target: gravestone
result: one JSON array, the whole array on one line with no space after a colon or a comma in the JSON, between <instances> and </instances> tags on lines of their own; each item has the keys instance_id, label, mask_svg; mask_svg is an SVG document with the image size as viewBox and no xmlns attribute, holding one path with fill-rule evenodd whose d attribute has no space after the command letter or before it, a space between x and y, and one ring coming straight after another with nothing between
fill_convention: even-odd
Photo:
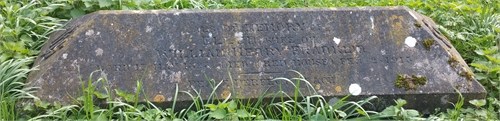
<instances>
[{"instance_id":1,"label":"gravestone","mask_svg":"<svg viewBox=\"0 0 500 121\"><path fill-rule=\"evenodd\" d=\"M457 89L467 100L485 98L485 89L477 82L468 66L447 39L439 31L431 19L405 7L362 7L356 8L284 9L195 10L145 11L100 11L77 18L68 23L64 31L55 32L42 50L35 63L40 70L31 72L28 80L29 86L41 87L35 94L43 100L68 104L81 94L81 81L86 82L93 71L102 70L92 75L94 85L102 92L103 85L111 90L118 89L135 94L138 82L142 84L140 101L149 100L159 104L169 104L176 100L178 106L187 106L192 99L185 93L178 93L177 99L174 98L176 90L189 92L194 95L198 92L205 100L219 82L215 92L219 99L232 98L256 99L263 94L269 94L282 90L292 96L295 88L288 82L274 79L280 77L293 78L300 77L293 70L301 73L310 85L302 82L299 89L306 94L316 93L323 96L328 100L334 100L352 93L351 100L359 100L374 95L380 97L371 108L379 111L390 105L394 105L394 100L400 98L407 100L406 108L417 109L425 113L432 113L435 108L452 108L458 97ZM361 90L348 90L351 85L359 85ZM97 83L97 77L105 77L106 81ZM264 95L267 99L273 95Z\"/></svg>"}]
</instances>

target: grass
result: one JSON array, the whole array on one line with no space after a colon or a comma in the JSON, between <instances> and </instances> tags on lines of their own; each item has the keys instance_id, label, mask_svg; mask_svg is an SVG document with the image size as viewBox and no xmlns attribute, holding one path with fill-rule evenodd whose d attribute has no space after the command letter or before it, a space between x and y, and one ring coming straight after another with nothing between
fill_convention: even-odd
<instances>
[{"instance_id":1,"label":"grass","mask_svg":"<svg viewBox=\"0 0 500 121\"><path fill-rule=\"evenodd\" d=\"M17 101L29 98L36 99L36 97L30 94L35 91L35 87L21 88L25 85L24 82L28 73L36 68L30 69L26 64L33 61L34 58L26 58L24 59L16 60L12 59L4 62L0 64L0 80L2 80L0 83L0 119L7 120L14 120L18 117L20 110L16 106Z\"/></svg>"},{"instance_id":2,"label":"grass","mask_svg":"<svg viewBox=\"0 0 500 121\"><path fill-rule=\"evenodd\" d=\"M109 107L105 109L101 109L97 106L93 104L94 97L100 94L94 93L96 89L94 85L99 82L106 82L105 77L100 77L97 81L87 80L87 82L82 81L83 94L80 105L72 105L61 107L56 107L45 109L42 115L35 116L30 120L76 120L80 119L93 120L108 120L112 119L125 120L222 120L254 120L273 119L294 120L298 119L309 120L324 120L329 119L334 120L345 119L361 115L376 114L376 112L364 110L361 106L378 97L373 96L364 100L356 102L350 101L345 101L346 97L338 101L334 104L330 104L320 95L313 93L309 96L302 95L297 84L301 82L307 84L310 89L315 90L303 77L299 72L292 71L301 76L298 78L278 78L273 81L283 81L294 85L296 92L294 96L290 96L281 91L270 93L277 101L268 105L262 105L262 97L253 105L243 101L241 96L231 100L231 94L223 100L219 100L215 91L223 82L219 82L213 86L214 90L210 95L208 99L203 100L201 95L196 90L194 95L188 92L182 92L177 89L176 93L186 93L192 97L194 101L190 108L183 109L178 112L173 112L173 108L164 109L162 110L149 101L145 104L136 104L137 100L131 103L126 103L122 101L118 101L117 98L105 97L109 99L113 99L113 101L107 101ZM140 80L138 80L138 89L140 89ZM175 95L174 102L177 99ZM300 100L295 97L300 97ZM92 77L93 73L89 76Z\"/></svg>"},{"instance_id":3,"label":"grass","mask_svg":"<svg viewBox=\"0 0 500 121\"><path fill-rule=\"evenodd\" d=\"M492 0L477 1L473 0L321 0L84 0L80 1L70 0L0 0L0 72L0 99L0 120L34 119L73 120L81 119L92 120L117 119L122 120L157 120L161 119L172 120L210 120L214 119L231 120L252 120L267 119L304 120L373 119L428 120L461 120L466 119L489 120L499 120L500 104L500 54L498 50L500 46L500 1ZM97 80L82 80L82 97L74 98L81 104L63 106L56 103L43 102L30 94L36 87L27 87L23 88L27 73L35 68L29 68L42 45L47 41L49 33L57 30L69 19L81 16L99 10L136 10L159 9L167 10L174 9L219 9L242 8L303 8L366 6L401 6L409 7L432 18L439 24L438 28L445 34L474 72L477 80L487 89L488 95L487 99L455 102L455 108L423 118L415 110L401 108L406 102L402 100L395 100L397 105L388 107L381 112L364 111L360 106L368 103L377 97L372 97L356 102L347 102L342 99L334 104L330 104L319 95L312 93L307 96L298 90L292 95L288 95L280 91L276 92L268 92L274 96L277 103L263 104L261 97L257 102L227 99L220 101L214 91L208 99L201 98L200 93L195 90L193 94L183 90L177 90L177 93L185 93L191 96L194 102L188 109L162 109L149 102L145 104L137 104L140 93L141 80L137 78L137 91L131 94L118 90L103 89L104 93L96 91L94 84L99 83L105 84L106 78L102 77ZM296 86L305 85L315 92L304 78L299 73L297 78L278 78L273 81L283 81ZM16 103L25 98L34 99L34 103L31 107L28 103L24 108L16 108ZM93 104L92 100L107 100L108 108L97 107ZM461 107L465 103L470 103L476 106L471 108ZM212 87L217 88L221 84L211 80ZM238 97L237 93L228 96Z\"/></svg>"},{"instance_id":4,"label":"grass","mask_svg":"<svg viewBox=\"0 0 500 121\"><path fill-rule=\"evenodd\" d=\"M1 12L0 17L0 37L0 44L3 46L0 46L0 63L6 61L10 59L22 59L38 55L40 49L47 39L49 34L57 30L63 25L60 23L65 21L65 19L61 19L49 16L48 14L52 12L56 9L65 5L61 4L42 4L34 2L11 0L2 0L0 3Z\"/></svg>"}]
</instances>

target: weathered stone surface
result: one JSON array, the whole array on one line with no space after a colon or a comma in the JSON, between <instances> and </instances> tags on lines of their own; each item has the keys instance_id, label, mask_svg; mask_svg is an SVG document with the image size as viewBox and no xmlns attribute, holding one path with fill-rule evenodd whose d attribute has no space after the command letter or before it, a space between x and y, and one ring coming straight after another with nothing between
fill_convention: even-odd
<instances>
[{"instance_id":1,"label":"weathered stone surface","mask_svg":"<svg viewBox=\"0 0 500 121\"><path fill-rule=\"evenodd\" d=\"M199 92L205 99L212 90L207 78L214 79L215 83L223 82L216 91L219 98L225 98L231 93L232 97L242 97L246 99L256 99L266 90L270 93L278 91L277 85L283 83L283 90L292 95L294 89L283 81L270 81L274 78L281 77L293 78L298 76L286 70L296 70L302 73L319 94L328 99L349 95L349 85L356 83L363 89L359 96L351 96L351 99L359 99L376 94L381 100L374 103L375 109L380 110L389 105L394 105L394 99L401 98L408 100L407 108L414 108L427 113L433 112L435 108L449 108L453 107L449 102L455 102L458 96L453 88L457 88L467 100L485 97L485 89L475 80L471 71L452 45L437 29L435 23L430 19L405 7L364 7L357 8L287 9L197 10L167 11L99 11L73 20L66 26L66 30L53 34L51 39L43 48L35 63L41 70L30 73L28 82L30 86L37 86L41 88L36 94L43 100L69 103L81 93L80 76L85 82L92 71L101 69L103 73L95 73L94 78L100 75L107 78L105 85L111 89L121 89L133 94L138 80L142 80L142 87L147 99L163 104L172 102L177 84L180 91ZM189 102L191 98L184 93L179 93L177 100ZM301 90L308 95L308 89L302 84ZM95 84L102 88L101 82Z\"/></svg>"}]
</instances>

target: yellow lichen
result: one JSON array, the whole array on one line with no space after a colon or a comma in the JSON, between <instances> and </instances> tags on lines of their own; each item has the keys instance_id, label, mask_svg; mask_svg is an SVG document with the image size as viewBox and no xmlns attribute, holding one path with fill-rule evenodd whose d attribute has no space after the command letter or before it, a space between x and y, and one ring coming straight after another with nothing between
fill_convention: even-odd
<instances>
[{"instance_id":1,"label":"yellow lichen","mask_svg":"<svg viewBox=\"0 0 500 121\"><path fill-rule=\"evenodd\" d=\"M336 92L341 92L341 88L342 90L341 86L336 86L335 89Z\"/></svg>"},{"instance_id":2,"label":"yellow lichen","mask_svg":"<svg viewBox=\"0 0 500 121\"><path fill-rule=\"evenodd\" d=\"M221 95L222 99L226 99L231 93L227 90L224 90Z\"/></svg>"},{"instance_id":3,"label":"yellow lichen","mask_svg":"<svg viewBox=\"0 0 500 121\"><path fill-rule=\"evenodd\" d=\"M153 101L159 103L164 102L165 101L165 97L163 95L159 94L155 96Z\"/></svg>"}]
</instances>

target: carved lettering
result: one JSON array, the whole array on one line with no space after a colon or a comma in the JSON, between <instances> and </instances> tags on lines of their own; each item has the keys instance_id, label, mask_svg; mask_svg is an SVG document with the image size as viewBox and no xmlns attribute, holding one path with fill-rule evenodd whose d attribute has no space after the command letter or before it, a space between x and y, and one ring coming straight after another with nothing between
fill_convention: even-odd
<instances>
[{"instance_id":1,"label":"carved lettering","mask_svg":"<svg viewBox=\"0 0 500 121\"><path fill-rule=\"evenodd\" d=\"M244 24L243 27L245 32L272 32L287 31L291 31L295 32L299 31L303 31L307 29L306 27L306 23L256 23L254 24ZM226 28L230 28L232 27L228 27ZM233 27L231 28L236 28L234 27Z\"/></svg>"}]
</instances>

